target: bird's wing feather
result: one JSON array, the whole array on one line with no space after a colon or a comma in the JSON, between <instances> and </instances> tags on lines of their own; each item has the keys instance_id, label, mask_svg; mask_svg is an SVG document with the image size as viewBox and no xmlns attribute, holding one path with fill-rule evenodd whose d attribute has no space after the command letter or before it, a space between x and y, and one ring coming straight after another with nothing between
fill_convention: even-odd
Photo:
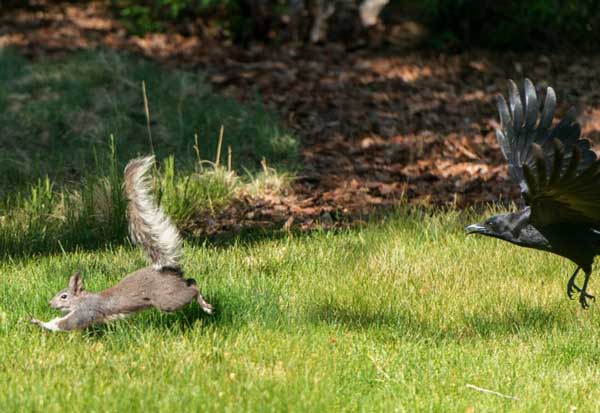
<instances>
[{"instance_id":1,"label":"bird's wing feather","mask_svg":"<svg viewBox=\"0 0 600 413\"><path fill-rule=\"evenodd\" d=\"M600 222L600 164L588 141L580 136L581 130L575 119L575 112L573 108L553 127L552 122L556 105L556 95L552 88L548 87L541 115L539 114L536 92L532 82L526 78L524 85L524 92L522 98L514 81L509 81L509 103L499 94L497 103L502 127L495 132L502 152L507 160L511 177L519 186L524 199L532 208L532 219L539 223L550 223L566 221L577 222Z\"/></svg>"},{"instance_id":2,"label":"bird's wing feather","mask_svg":"<svg viewBox=\"0 0 600 413\"><path fill-rule=\"evenodd\" d=\"M546 156L548 162L552 162L554 154L553 141L557 138L567 149L565 162L567 166L571 153L569 149L573 146L577 146L582 154L580 162L577 166L578 173L595 161L595 155L589 148L589 142L580 138L580 127L575 120L575 112L572 108L559 123L552 127L552 121L556 106L556 95L552 88L548 87L541 115L538 115L538 101L535 88L530 80L526 79L524 83L524 92L522 97L515 83L509 79L509 100L508 104L502 95L498 95L497 102L501 125L496 131L497 138L501 149L509 165L509 172L512 178L519 186L522 192L527 192L526 183L523 170L524 164L533 169L535 163L535 159L532 152L533 144L539 145Z\"/></svg>"},{"instance_id":3,"label":"bird's wing feather","mask_svg":"<svg viewBox=\"0 0 600 413\"><path fill-rule=\"evenodd\" d=\"M595 160L584 169L578 171L578 167L581 163L580 147L573 145L570 152L556 139L554 145L553 163L549 164L548 158L539 145L533 143L534 169L524 164L524 174L528 191L524 196L527 203L531 206L533 223L548 224L565 222L600 224L600 160ZM566 154L570 154L568 162Z\"/></svg>"}]
</instances>

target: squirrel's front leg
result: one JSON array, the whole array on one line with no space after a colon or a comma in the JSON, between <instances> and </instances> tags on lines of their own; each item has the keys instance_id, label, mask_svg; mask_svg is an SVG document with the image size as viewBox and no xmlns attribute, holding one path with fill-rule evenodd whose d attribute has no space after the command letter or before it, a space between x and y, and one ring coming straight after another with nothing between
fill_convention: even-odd
<instances>
[{"instance_id":1,"label":"squirrel's front leg","mask_svg":"<svg viewBox=\"0 0 600 413\"><path fill-rule=\"evenodd\" d=\"M30 322L50 331L69 331L70 329L64 327L69 325L66 322L68 315L64 317L58 317L51 320L47 322L42 321L32 317L30 317Z\"/></svg>"}]
</instances>

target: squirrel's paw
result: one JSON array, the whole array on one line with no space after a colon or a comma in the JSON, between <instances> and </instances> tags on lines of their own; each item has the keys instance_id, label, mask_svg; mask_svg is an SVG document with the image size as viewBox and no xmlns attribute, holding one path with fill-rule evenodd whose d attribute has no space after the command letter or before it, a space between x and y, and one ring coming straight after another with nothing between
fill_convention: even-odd
<instances>
[{"instance_id":1,"label":"squirrel's paw","mask_svg":"<svg viewBox=\"0 0 600 413\"><path fill-rule=\"evenodd\" d=\"M205 303L202 306L202 310L206 313L210 315L213 315L214 311L214 307L211 304Z\"/></svg>"},{"instance_id":2,"label":"squirrel's paw","mask_svg":"<svg viewBox=\"0 0 600 413\"><path fill-rule=\"evenodd\" d=\"M210 315L212 315L214 311L214 307L209 303L201 296L199 296L198 299L198 301L201 307L204 312Z\"/></svg>"},{"instance_id":3,"label":"squirrel's paw","mask_svg":"<svg viewBox=\"0 0 600 413\"><path fill-rule=\"evenodd\" d=\"M32 316L29 316L29 320L30 322L39 326L42 326L43 322L37 319Z\"/></svg>"}]
</instances>

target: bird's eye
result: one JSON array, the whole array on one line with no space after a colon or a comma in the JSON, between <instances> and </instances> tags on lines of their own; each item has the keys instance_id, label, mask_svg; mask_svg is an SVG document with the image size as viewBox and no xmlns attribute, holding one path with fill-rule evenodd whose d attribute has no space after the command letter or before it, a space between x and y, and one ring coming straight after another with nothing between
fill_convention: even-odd
<instances>
[{"instance_id":1,"label":"bird's eye","mask_svg":"<svg viewBox=\"0 0 600 413\"><path fill-rule=\"evenodd\" d=\"M64 300L65 299L67 298L67 294L63 294L59 297Z\"/></svg>"}]
</instances>

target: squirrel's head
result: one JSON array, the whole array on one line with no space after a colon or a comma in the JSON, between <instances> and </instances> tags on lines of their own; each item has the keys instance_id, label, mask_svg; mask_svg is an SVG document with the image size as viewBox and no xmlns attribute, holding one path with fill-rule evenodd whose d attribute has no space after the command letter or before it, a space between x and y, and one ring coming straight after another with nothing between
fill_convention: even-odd
<instances>
[{"instance_id":1,"label":"squirrel's head","mask_svg":"<svg viewBox=\"0 0 600 413\"><path fill-rule=\"evenodd\" d=\"M83 297L85 292L80 272L76 272L70 277L69 286L59 292L51 299L49 303L52 308L65 312L68 312L74 310L79 302Z\"/></svg>"}]
</instances>

